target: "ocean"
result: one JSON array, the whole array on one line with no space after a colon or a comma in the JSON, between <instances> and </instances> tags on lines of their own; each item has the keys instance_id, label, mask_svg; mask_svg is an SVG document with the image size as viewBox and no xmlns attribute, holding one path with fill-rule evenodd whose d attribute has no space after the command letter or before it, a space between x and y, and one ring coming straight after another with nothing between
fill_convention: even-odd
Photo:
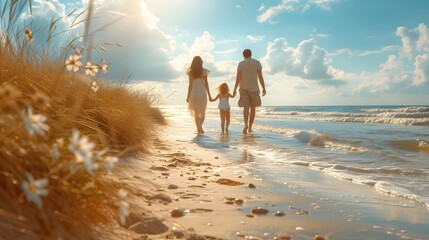
<instances>
[{"instance_id":1,"label":"ocean","mask_svg":"<svg viewBox=\"0 0 429 240\"><path fill-rule=\"evenodd\" d=\"M421 205L429 209L429 106L264 106L258 108L253 132L245 136L241 134L242 124L242 109L233 107L231 111L231 124L229 134L222 135L220 131L220 123L218 109L210 104L207 110L204 126L206 133L202 136L197 136L192 117L188 114L186 106L160 106L169 119L180 127L187 129L179 138L184 141L191 141L204 147L224 151L235 151L240 168L266 181L304 185L315 185L309 179L291 179L291 168L321 172L329 176L356 184L365 185L381 193L396 197L399 205Z\"/></svg>"}]
</instances>

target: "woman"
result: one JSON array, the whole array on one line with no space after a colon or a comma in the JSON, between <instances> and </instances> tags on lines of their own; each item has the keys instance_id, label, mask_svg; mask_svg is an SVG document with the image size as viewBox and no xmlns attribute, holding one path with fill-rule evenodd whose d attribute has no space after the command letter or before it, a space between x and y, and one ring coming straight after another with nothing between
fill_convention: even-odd
<instances>
[{"instance_id":1,"label":"woman","mask_svg":"<svg viewBox=\"0 0 429 240\"><path fill-rule=\"evenodd\" d=\"M207 77L210 72L209 70L203 68L203 62L200 56L195 56L192 61L190 66L186 72L189 78L189 83L187 96L188 108L190 114L195 118L195 123L199 135L204 133L202 126L205 118L205 114L207 106L207 93L210 100L211 98L210 92L208 84L208 77Z\"/></svg>"}]
</instances>

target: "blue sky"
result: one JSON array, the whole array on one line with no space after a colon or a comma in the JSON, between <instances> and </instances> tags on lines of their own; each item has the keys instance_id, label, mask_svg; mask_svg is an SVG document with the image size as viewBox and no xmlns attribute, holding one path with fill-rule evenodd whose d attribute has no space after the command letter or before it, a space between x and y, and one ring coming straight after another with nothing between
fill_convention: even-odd
<instances>
[{"instance_id":1,"label":"blue sky","mask_svg":"<svg viewBox=\"0 0 429 240\"><path fill-rule=\"evenodd\" d=\"M108 79L118 79L126 73L131 74L131 80L142 86L149 85L156 88L163 104L185 104L187 80L184 72L195 55L202 56L206 68L212 70L209 80L213 94L217 85L224 81L233 86L237 63L243 59L241 53L244 48L252 49L254 57L262 62L268 95L263 98L264 105L346 105L429 104L429 0L271 0L267 1L241 0L95 0L95 14L97 18L93 25L94 29L114 19L121 19L95 35L94 44L101 44L105 41L119 43L125 47L119 49L109 46L109 52L97 51L93 58L102 58L112 63ZM77 1L35 0L34 5L46 10L37 17L49 19L54 15L63 16L74 9L84 10L88 0ZM71 19L64 19L65 26L70 23Z\"/></svg>"}]
</instances>

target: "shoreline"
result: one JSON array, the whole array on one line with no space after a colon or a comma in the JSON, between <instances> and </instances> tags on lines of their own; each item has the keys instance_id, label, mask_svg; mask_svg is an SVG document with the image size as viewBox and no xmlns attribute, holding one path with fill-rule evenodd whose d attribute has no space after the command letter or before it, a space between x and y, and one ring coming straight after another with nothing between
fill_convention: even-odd
<instances>
[{"instance_id":1,"label":"shoreline","mask_svg":"<svg viewBox=\"0 0 429 240\"><path fill-rule=\"evenodd\" d=\"M334 178L320 171L297 166L290 166L291 182L280 182L262 179L257 173L244 169L249 154L234 148L222 147L223 142L211 139L212 129L208 129L205 136L190 138L189 127L178 127L174 119L161 134L160 139L155 145L153 150L154 154L142 160L132 160L121 165L120 179L125 179L130 188L130 216L127 225L142 219L131 212L145 212L145 219L158 219L155 229L160 228L156 234L144 233L140 235L128 230L131 237L144 236L148 239L161 239L176 238L193 239L189 236L199 236L195 239L247 239L281 239L314 239L316 235L329 239L404 239L424 239L428 216L427 208L407 206L407 199L401 199L402 204L390 204L397 198L380 193L365 185L359 185ZM239 182L243 185L231 186L220 184L219 179ZM268 210L268 213L259 215L251 212L258 207ZM178 208L180 217L172 217L172 211ZM249 188L247 184L254 184L256 188ZM221 148L215 148L212 144L219 144Z\"/></svg>"}]
</instances>

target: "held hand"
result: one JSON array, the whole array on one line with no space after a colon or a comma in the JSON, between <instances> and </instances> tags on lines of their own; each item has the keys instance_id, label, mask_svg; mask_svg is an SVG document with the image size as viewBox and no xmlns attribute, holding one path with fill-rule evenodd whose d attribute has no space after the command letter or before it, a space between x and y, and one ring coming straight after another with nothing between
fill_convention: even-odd
<instances>
[{"instance_id":1,"label":"held hand","mask_svg":"<svg viewBox=\"0 0 429 240\"><path fill-rule=\"evenodd\" d=\"M265 96L266 94L266 89L264 88L262 92L262 96Z\"/></svg>"},{"instance_id":2,"label":"held hand","mask_svg":"<svg viewBox=\"0 0 429 240\"><path fill-rule=\"evenodd\" d=\"M233 93L233 97L235 97L237 93L236 89L234 89Z\"/></svg>"}]
</instances>

